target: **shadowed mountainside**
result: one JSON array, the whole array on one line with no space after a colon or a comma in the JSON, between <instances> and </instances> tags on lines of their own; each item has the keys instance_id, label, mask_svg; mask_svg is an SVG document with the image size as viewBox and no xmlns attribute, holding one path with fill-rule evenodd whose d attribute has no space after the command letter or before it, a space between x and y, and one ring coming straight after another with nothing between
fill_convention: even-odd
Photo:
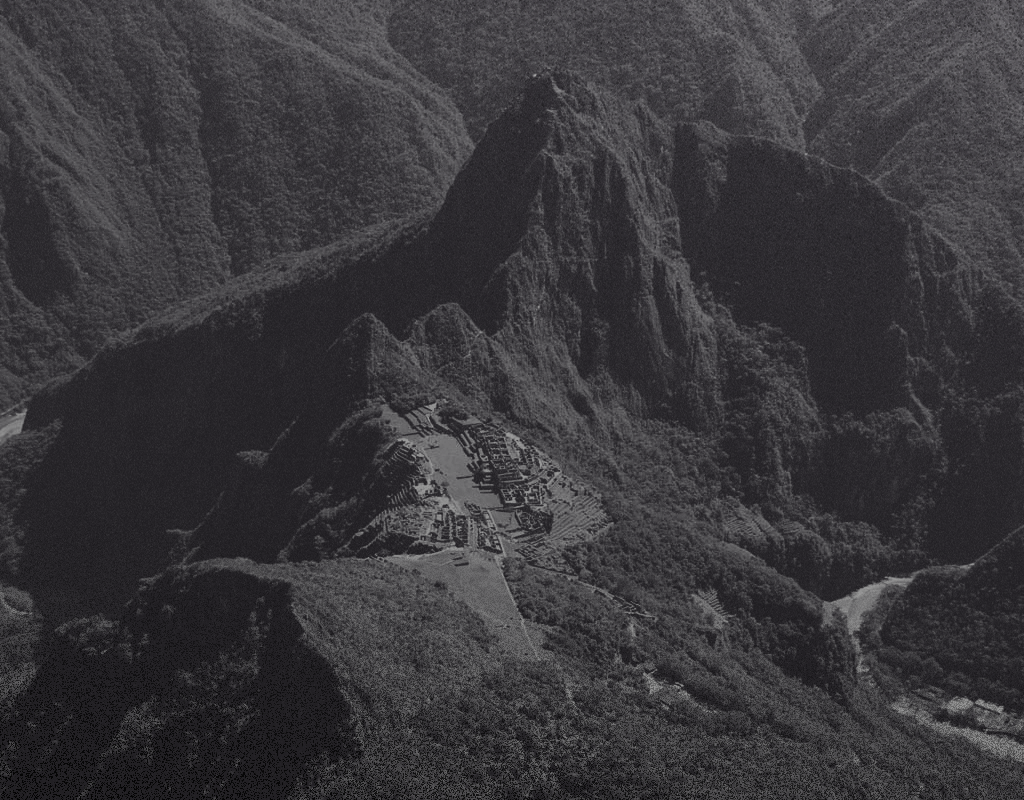
<instances>
[{"instance_id":1,"label":"shadowed mountainside","mask_svg":"<svg viewBox=\"0 0 1024 800\"><path fill-rule=\"evenodd\" d=\"M159 5L119 2L90 7L73 0L43 4L6 2L0 15L0 57L3 100L0 111L0 408L30 389L92 356L111 333L129 328L172 303L202 291L275 255L325 244L357 228L437 203L469 149L460 114L386 45L383 18L366 10L318 3L226 3L185 0Z\"/></svg>"},{"instance_id":2,"label":"shadowed mountainside","mask_svg":"<svg viewBox=\"0 0 1024 800\"><path fill-rule=\"evenodd\" d=\"M0 175L4 325L0 333L0 406L95 353L108 336L273 255L326 244L361 226L429 206L438 199L468 151L459 114L437 88L450 93L478 139L527 76L562 62L622 96L645 99L658 114L672 121L708 118L728 131L768 136L868 174L938 227L978 265L993 266L1016 285L1020 269L1015 171L1020 142L1019 12L996 0L973 4L944 0L909 5L871 0L838 6L804 0L736 3L559 4L489 3L485 14L466 4L368 3L354 7L315 3L175 1L158 9L122 1L92 8L66 0L37 8L17 1L5 4L0 32L7 90L0 112Z\"/></svg>"},{"instance_id":3,"label":"shadowed mountainside","mask_svg":"<svg viewBox=\"0 0 1024 800\"><path fill-rule=\"evenodd\" d=\"M733 2L560 3L553 5L494 0L485 4L404 2L394 5L388 21L389 41L429 78L449 92L465 116L474 138L479 138L529 75L560 64L578 71L603 88L632 99L644 99L659 116L674 122L707 119L731 133L763 136L853 168L879 182L889 194L912 206L978 263L992 267L1016 287L1022 282L1019 156L1024 146L1021 124L1024 84L1020 66L1024 28L1020 10L1006 0L930 0L914 3L874 0L840 3L787 1Z\"/></svg>"}]
</instances>

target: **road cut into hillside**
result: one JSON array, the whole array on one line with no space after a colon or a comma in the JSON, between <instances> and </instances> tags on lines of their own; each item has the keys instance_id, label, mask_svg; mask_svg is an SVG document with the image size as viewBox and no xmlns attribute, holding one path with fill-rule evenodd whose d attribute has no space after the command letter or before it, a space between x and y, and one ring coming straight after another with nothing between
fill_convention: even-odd
<instances>
[{"instance_id":1,"label":"road cut into hillside","mask_svg":"<svg viewBox=\"0 0 1024 800\"><path fill-rule=\"evenodd\" d=\"M1024 745L1007 737L996 735L966 727L955 726L947 722L937 721L931 714L917 706L907 698L902 698L890 705L891 709L900 714L912 718L929 729L944 736L963 739L997 757L1024 763Z\"/></svg>"}]
</instances>

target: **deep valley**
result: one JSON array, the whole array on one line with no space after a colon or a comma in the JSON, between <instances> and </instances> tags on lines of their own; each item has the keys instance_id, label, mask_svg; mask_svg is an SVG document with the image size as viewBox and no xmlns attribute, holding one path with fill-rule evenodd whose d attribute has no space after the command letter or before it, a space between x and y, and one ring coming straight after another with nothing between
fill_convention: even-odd
<instances>
[{"instance_id":1,"label":"deep valley","mask_svg":"<svg viewBox=\"0 0 1024 800\"><path fill-rule=\"evenodd\" d=\"M0 2L0 695L0 795L15 798L912 798L1018 797L1024 771L1024 271L1018 166L1024 153L1024 15L1004 0L767 0L573 3L196 0L31 3Z\"/></svg>"}]
</instances>

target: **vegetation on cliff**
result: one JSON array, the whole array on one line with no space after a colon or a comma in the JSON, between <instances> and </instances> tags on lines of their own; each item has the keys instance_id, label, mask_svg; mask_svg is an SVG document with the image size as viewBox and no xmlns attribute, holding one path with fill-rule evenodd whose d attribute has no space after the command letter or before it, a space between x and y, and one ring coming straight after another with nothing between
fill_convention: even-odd
<instances>
[{"instance_id":1,"label":"vegetation on cliff","mask_svg":"<svg viewBox=\"0 0 1024 800\"><path fill-rule=\"evenodd\" d=\"M608 602L556 576L511 564L509 579L526 616L544 626L551 651L539 662L499 659L478 618L444 591L388 564L352 560L261 566L245 560L215 560L171 570L148 581L119 616L81 619L62 626L46 643L47 658L5 722L0 784L11 797L256 795L270 798L559 796L583 798L610 791L616 796L716 796L726 778L731 797L761 797L766 773L784 796L825 797L814 786L845 794L863 790L957 798L979 789L1000 796L1021 780L1019 770L910 729L850 686L840 702L778 671L737 621L713 643L700 608L656 589L663 577L654 574L646 598L660 597L658 621L630 620ZM689 538L690 555L707 546Z\"/></svg>"},{"instance_id":2,"label":"vegetation on cliff","mask_svg":"<svg viewBox=\"0 0 1024 800\"><path fill-rule=\"evenodd\" d=\"M894 605L880 631L879 658L911 682L935 685L955 695L995 702L1015 711L1024 711L1024 586L1021 571L1024 560L1024 533L1018 529L967 569L945 568L928 571L918 576Z\"/></svg>"},{"instance_id":3,"label":"vegetation on cliff","mask_svg":"<svg viewBox=\"0 0 1024 800\"><path fill-rule=\"evenodd\" d=\"M156 8L113 2L91 10L65 0L45 8L7 2L0 37L11 107L0 106L1 280L0 399L95 353L83 369L36 394L23 433L0 449L0 665L1 781L23 796L256 794L269 797L528 796L760 796L767 775L785 793L956 797L1011 794L1021 770L941 743L889 716L855 680L849 640L820 603L881 576L944 559L973 560L1024 520L1023 310L1016 297L1010 196L996 186L989 223L960 191L1001 157L980 154L963 173L937 156L959 141L929 127L947 95L972 75L990 88L1013 71L969 58L979 33L1021 20L982 2L959 53L943 49L945 27L926 25L927 57L942 53L942 75L904 104L908 81L874 71L918 14L962 9L958 2L848 3L822 20L817 2L649 3L638 7L489 3L486 17L461 4L171 2ZM564 553L574 580L509 561L507 581L546 657L534 664L502 658L477 617L445 591L373 562L337 561L389 491L379 469L394 434L376 412L382 401L441 397L523 434L600 488L615 522L606 535ZM880 657L909 677L1019 706L1019 535L1013 535L963 574L923 572L882 627ZM208 290L103 347L103 338L174 299ZM874 175L891 194L857 173L778 143L801 144ZM612 94L571 72L538 67L568 54ZM453 105L391 49L389 42L454 96ZM941 194L946 180L964 222L953 225ZM456 175L469 145L456 104L479 144ZM524 74L526 91L495 118ZM600 590L646 613L629 615Z\"/></svg>"}]
</instances>

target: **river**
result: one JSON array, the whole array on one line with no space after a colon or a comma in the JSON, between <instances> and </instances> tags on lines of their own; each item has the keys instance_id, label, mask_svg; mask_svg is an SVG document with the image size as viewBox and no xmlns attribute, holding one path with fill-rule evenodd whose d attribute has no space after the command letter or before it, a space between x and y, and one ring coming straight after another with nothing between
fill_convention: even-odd
<instances>
[{"instance_id":1,"label":"river","mask_svg":"<svg viewBox=\"0 0 1024 800\"><path fill-rule=\"evenodd\" d=\"M1006 737L936 721L930 712L914 701L913 696L906 696L890 704L890 708L900 714L914 719L924 726L941 735L963 739L998 757L1005 758L1024 763L1024 745ZM826 609L843 611L847 619L847 626L857 654L857 673L863 674L868 672L868 668L864 663L857 634L863 624L865 617L877 604L885 589L890 586L907 587L913 579L913 575L908 577L889 577L876 583L868 585L838 600L825 603ZM964 565L962 569L967 569L972 565Z\"/></svg>"},{"instance_id":2,"label":"river","mask_svg":"<svg viewBox=\"0 0 1024 800\"><path fill-rule=\"evenodd\" d=\"M20 412L20 413L0 418L0 443L22 431L25 418L27 412Z\"/></svg>"},{"instance_id":3,"label":"river","mask_svg":"<svg viewBox=\"0 0 1024 800\"><path fill-rule=\"evenodd\" d=\"M866 616L876 605L884 590L890 586L907 587L912 580L913 576L907 577L888 577L881 581L866 586L838 600L825 603L826 608L832 611L838 610L843 612L846 616L848 630L852 638L857 655L857 667L858 673L866 672L868 668L864 666L857 633L860 629Z\"/></svg>"}]
</instances>

